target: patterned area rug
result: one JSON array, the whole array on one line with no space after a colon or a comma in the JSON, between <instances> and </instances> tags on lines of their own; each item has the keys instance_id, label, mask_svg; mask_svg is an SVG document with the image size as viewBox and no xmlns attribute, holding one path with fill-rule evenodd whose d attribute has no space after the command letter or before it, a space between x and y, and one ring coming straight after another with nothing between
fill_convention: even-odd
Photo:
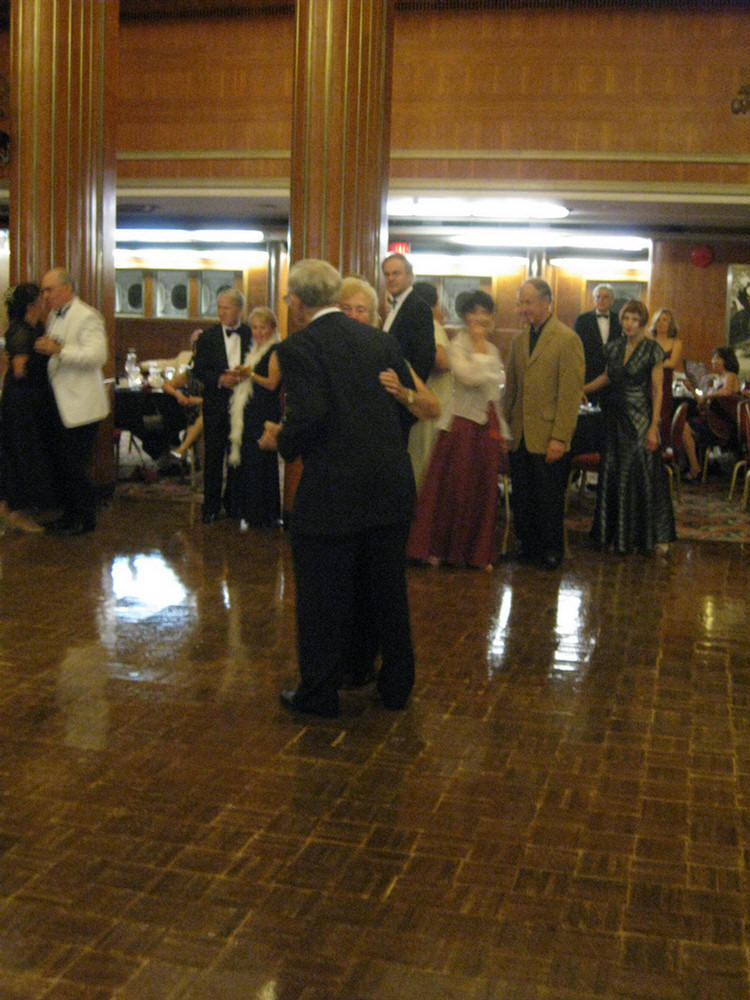
<instances>
[{"instance_id":1,"label":"patterned area rug","mask_svg":"<svg viewBox=\"0 0 750 1000\"><path fill-rule=\"evenodd\" d=\"M732 500L728 502L729 479L710 479L704 484L683 483L680 497L675 506L676 531L678 539L706 540L750 543L750 507L744 512L740 509L741 491L736 488ZM581 498L574 488L570 501L567 520L568 530L573 533L589 533L594 512L595 494L586 490Z\"/></svg>"},{"instance_id":2,"label":"patterned area rug","mask_svg":"<svg viewBox=\"0 0 750 1000\"><path fill-rule=\"evenodd\" d=\"M740 509L741 489L736 487L732 501L727 500L732 467L726 467L719 474L710 475L706 484L683 483L680 498L675 507L676 528L678 539L726 541L750 544L750 507L744 512ZM124 452L124 459L121 463L117 488L117 498L127 501L157 500L181 503L202 503L202 478L199 472L193 489L188 475L172 466L162 469L147 458L142 462L130 452ZM581 495L573 486L566 523L570 534L588 534L592 523L596 493L587 489Z\"/></svg>"},{"instance_id":3,"label":"patterned area rug","mask_svg":"<svg viewBox=\"0 0 750 1000\"><path fill-rule=\"evenodd\" d=\"M732 501L727 500L728 480L710 480L704 485L683 484L681 496L675 508L677 539L726 541L750 544L750 506L744 513L740 508L741 491L736 490ZM196 483L197 489L193 490L189 482L177 476L159 476L153 482L136 478L118 482L117 498L127 501L164 501L182 503L189 502L198 503L202 501L200 482ZM595 494L587 489L581 497L574 488L571 496L567 519L568 530L573 534L588 534L594 513Z\"/></svg>"}]
</instances>

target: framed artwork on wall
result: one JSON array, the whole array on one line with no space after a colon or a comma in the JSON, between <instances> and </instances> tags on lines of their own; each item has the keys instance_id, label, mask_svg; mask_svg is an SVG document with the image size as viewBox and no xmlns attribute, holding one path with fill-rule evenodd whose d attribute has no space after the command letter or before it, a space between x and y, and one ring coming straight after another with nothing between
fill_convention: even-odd
<instances>
[{"instance_id":1,"label":"framed artwork on wall","mask_svg":"<svg viewBox=\"0 0 750 1000\"><path fill-rule=\"evenodd\" d=\"M424 276L420 275L418 280L431 282L439 291L439 300L445 314L444 325L449 326L459 325L461 321L456 311L456 297L463 292L481 289L492 295L492 278L488 276Z\"/></svg>"},{"instance_id":2,"label":"framed artwork on wall","mask_svg":"<svg viewBox=\"0 0 750 1000\"><path fill-rule=\"evenodd\" d=\"M727 344L735 350L740 366L741 377L750 378L750 264L733 264L728 266L727 283L726 326Z\"/></svg>"},{"instance_id":3,"label":"framed artwork on wall","mask_svg":"<svg viewBox=\"0 0 750 1000\"><path fill-rule=\"evenodd\" d=\"M156 273L156 315L160 317L174 317L187 318L189 311L189 281L187 272L174 270L161 270Z\"/></svg>"},{"instance_id":4,"label":"framed artwork on wall","mask_svg":"<svg viewBox=\"0 0 750 1000\"><path fill-rule=\"evenodd\" d=\"M203 270L200 277L200 306L201 316L215 317L217 313L217 298L220 293L235 287L235 271Z\"/></svg>"},{"instance_id":5,"label":"framed artwork on wall","mask_svg":"<svg viewBox=\"0 0 750 1000\"><path fill-rule=\"evenodd\" d=\"M144 278L142 270L130 269L117 269L115 279L115 310L118 315L144 316Z\"/></svg>"}]
</instances>

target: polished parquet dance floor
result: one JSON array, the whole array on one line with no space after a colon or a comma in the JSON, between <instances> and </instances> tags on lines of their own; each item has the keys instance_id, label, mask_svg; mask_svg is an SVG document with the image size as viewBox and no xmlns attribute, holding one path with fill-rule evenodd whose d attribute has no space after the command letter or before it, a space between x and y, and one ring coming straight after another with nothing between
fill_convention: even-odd
<instances>
[{"instance_id":1,"label":"polished parquet dance floor","mask_svg":"<svg viewBox=\"0 0 750 1000\"><path fill-rule=\"evenodd\" d=\"M598 555L574 538L571 555L559 572L503 563L492 575L469 571L409 570L419 679L406 712L386 712L366 690L345 693L341 719L319 720L289 715L278 705L278 691L294 682L294 592L287 537L275 531L241 534L227 521L204 529L191 505L116 499L92 537L3 536L0 540L2 603L0 662L0 999L5 1000L633 1000L737 1000L748 997L750 974L750 657L748 546L717 542L678 542L668 560Z\"/></svg>"}]
</instances>

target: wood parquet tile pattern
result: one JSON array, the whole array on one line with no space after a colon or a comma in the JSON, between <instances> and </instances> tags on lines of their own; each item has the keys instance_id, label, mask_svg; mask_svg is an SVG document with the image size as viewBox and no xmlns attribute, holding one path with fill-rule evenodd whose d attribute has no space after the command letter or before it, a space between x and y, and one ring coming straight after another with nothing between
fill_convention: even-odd
<instances>
[{"instance_id":1,"label":"wood parquet tile pattern","mask_svg":"<svg viewBox=\"0 0 750 1000\"><path fill-rule=\"evenodd\" d=\"M409 577L419 672L413 699L404 713L387 712L365 691L346 692L339 720L294 718L278 705L278 691L294 682L294 591L287 537L279 531L239 533L229 521L204 528L188 505L114 502L93 537L6 536L0 539L2 602L0 662L0 997L5 1000L737 1000L749 993L750 725L749 552L738 544L677 542L669 560L614 557L575 547L560 572L504 563L493 574L414 568Z\"/></svg>"}]
</instances>

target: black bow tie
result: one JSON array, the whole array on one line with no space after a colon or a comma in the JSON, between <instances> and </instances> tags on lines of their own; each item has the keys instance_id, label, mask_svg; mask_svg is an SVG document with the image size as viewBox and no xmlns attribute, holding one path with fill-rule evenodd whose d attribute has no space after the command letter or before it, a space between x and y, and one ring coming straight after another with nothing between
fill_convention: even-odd
<instances>
[{"instance_id":1,"label":"black bow tie","mask_svg":"<svg viewBox=\"0 0 750 1000\"><path fill-rule=\"evenodd\" d=\"M232 329L226 328L226 333L228 336L237 335L239 334L239 328L236 328Z\"/></svg>"},{"instance_id":2,"label":"black bow tie","mask_svg":"<svg viewBox=\"0 0 750 1000\"><path fill-rule=\"evenodd\" d=\"M597 319L609 319L609 314L607 313L597 313Z\"/></svg>"}]
</instances>

